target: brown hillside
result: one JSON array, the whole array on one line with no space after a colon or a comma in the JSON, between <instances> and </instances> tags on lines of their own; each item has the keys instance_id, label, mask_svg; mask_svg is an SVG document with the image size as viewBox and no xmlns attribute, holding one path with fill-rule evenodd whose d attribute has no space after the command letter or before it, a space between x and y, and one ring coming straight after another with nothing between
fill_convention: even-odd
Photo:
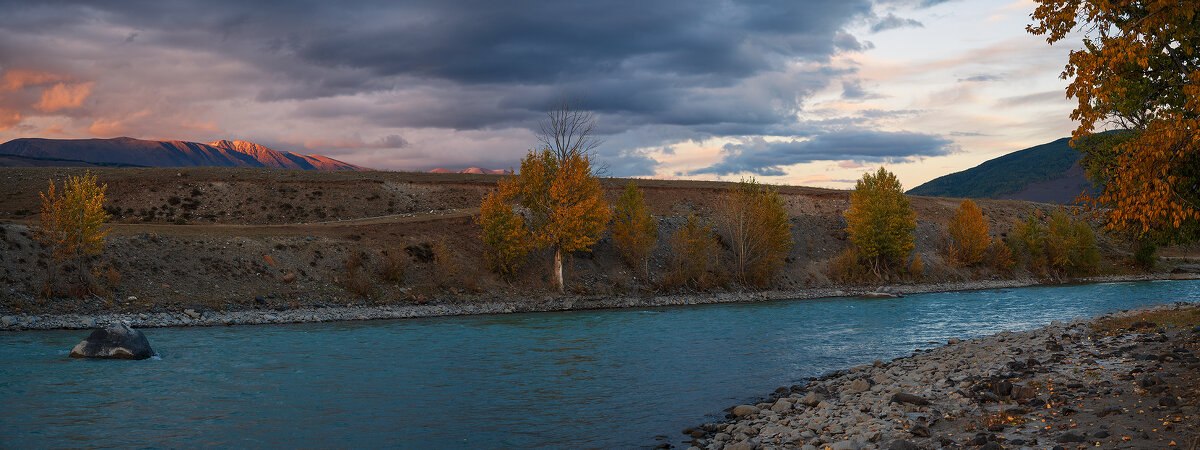
<instances>
[{"instance_id":1,"label":"brown hillside","mask_svg":"<svg viewBox=\"0 0 1200 450\"><path fill-rule=\"evenodd\" d=\"M353 302L463 301L547 293L550 255L538 253L513 280L502 280L486 271L478 227L473 220L482 199L503 176L393 172L331 172L237 168L91 168L108 187L108 208L113 214L113 231L97 266L118 273L119 279L105 286L115 306L133 309L184 305L217 308L337 304ZM49 262L29 236L40 204L39 196L50 180L84 172L75 168L0 168L0 254L1 312L22 308L61 308L64 312L107 306L100 299L46 302L35 299ZM566 272L568 289L584 294L634 294L654 292L670 255L667 238L690 212L708 216L727 182L636 180L659 223L659 243L651 258L649 280L622 264L609 237L602 240L592 253L580 253L571 258ZM843 212L848 206L848 191L782 185L779 190L792 217L793 248L773 289L831 286L824 269L828 261L848 246ZM912 203L918 215L917 248L926 264L926 281L958 280L981 276L969 270L946 267L939 256L949 219L959 203L957 199L912 197ZM1006 200L980 200L980 205L995 234L1005 234L1011 224L1032 208L1048 210L1054 206ZM380 273L387 259L398 259L405 267L402 282L384 281ZM1101 235L1101 248L1108 256L1121 255L1123 245ZM604 179L609 197L614 200L628 179ZM349 293L347 280L367 279L368 290ZM436 265L433 257L440 247L451 264ZM355 254L363 257L362 269L347 269ZM1105 271L1124 270L1119 263L1109 262Z\"/></svg>"}]
</instances>

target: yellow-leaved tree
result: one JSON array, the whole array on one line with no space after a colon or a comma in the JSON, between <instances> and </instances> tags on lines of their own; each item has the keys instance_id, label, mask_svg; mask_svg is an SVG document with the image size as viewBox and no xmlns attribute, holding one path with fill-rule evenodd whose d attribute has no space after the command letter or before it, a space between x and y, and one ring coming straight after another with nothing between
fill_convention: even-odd
<instances>
[{"instance_id":1,"label":"yellow-leaved tree","mask_svg":"<svg viewBox=\"0 0 1200 450\"><path fill-rule=\"evenodd\" d=\"M610 209L603 197L603 189L592 169L590 157L584 154L572 153L561 159L548 148L540 152L531 151L522 159L519 173L501 183L498 195L501 203L511 201L520 207L520 217L528 234L532 248L548 248L554 253L553 277L557 290L563 292L562 252L588 251L600 237L611 215ZM502 208L493 205L489 207L494 216L505 214ZM481 223L494 220L481 215Z\"/></svg>"},{"instance_id":2,"label":"yellow-leaved tree","mask_svg":"<svg viewBox=\"0 0 1200 450\"><path fill-rule=\"evenodd\" d=\"M1071 81L1065 93L1079 101L1070 118L1080 121L1071 142L1085 153L1083 162L1093 180L1104 186L1097 200L1107 208L1108 227L1132 231L1136 234L1191 239L1200 238L1200 2L1184 0L1034 0L1039 4L1032 16L1035 22L1026 28L1035 35L1045 35L1051 45L1082 33L1082 49L1072 51L1061 78ZM1101 124L1115 124L1121 131L1100 139L1086 139Z\"/></svg>"},{"instance_id":3,"label":"yellow-leaved tree","mask_svg":"<svg viewBox=\"0 0 1200 450\"><path fill-rule=\"evenodd\" d=\"M778 192L752 180L743 180L729 189L721 198L718 204L715 219L718 234L725 240L733 254L733 274L738 282L760 285L768 284L783 265L785 258L793 244L790 229L789 216Z\"/></svg>"},{"instance_id":4,"label":"yellow-leaved tree","mask_svg":"<svg viewBox=\"0 0 1200 450\"><path fill-rule=\"evenodd\" d=\"M867 173L857 183L850 196L850 208L844 213L848 224L847 229L858 259L869 266L870 271L879 279L892 267L902 267L905 260L914 248L915 213L912 209L899 181L894 174L881 167L875 174Z\"/></svg>"},{"instance_id":5,"label":"yellow-leaved tree","mask_svg":"<svg viewBox=\"0 0 1200 450\"><path fill-rule=\"evenodd\" d=\"M629 182L617 201L613 211L612 233L615 244L622 256L629 265L640 268L644 267L646 258L657 242L657 223L650 213L642 192L634 182Z\"/></svg>"},{"instance_id":6,"label":"yellow-leaved tree","mask_svg":"<svg viewBox=\"0 0 1200 450\"><path fill-rule=\"evenodd\" d=\"M81 176L68 176L60 193L52 180L47 191L41 194L42 206L39 225L35 230L35 239L47 247L55 264L50 275L52 279L57 273L59 264L73 261L76 265L78 278L75 283L76 289L88 286L86 265L88 257L99 254L103 248L104 238L110 230L102 225L111 217L104 210L106 185L99 185L94 174L86 172Z\"/></svg>"},{"instance_id":7,"label":"yellow-leaved tree","mask_svg":"<svg viewBox=\"0 0 1200 450\"><path fill-rule=\"evenodd\" d=\"M971 199L964 199L956 211L949 224L948 233L951 239L952 253L954 258L962 264L967 265L979 264L983 259L985 251L988 247L990 242L989 227L983 216L980 208Z\"/></svg>"},{"instance_id":8,"label":"yellow-leaved tree","mask_svg":"<svg viewBox=\"0 0 1200 450\"><path fill-rule=\"evenodd\" d=\"M506 202L501 192L490 192L481 204L481 213L477 221L483 230L481 237L489 249L485 254L485 258L491 269L505 277L511 277L524 261L532 243L523 218L516 214L512 205Z\"/></svg>"}]
</instances>

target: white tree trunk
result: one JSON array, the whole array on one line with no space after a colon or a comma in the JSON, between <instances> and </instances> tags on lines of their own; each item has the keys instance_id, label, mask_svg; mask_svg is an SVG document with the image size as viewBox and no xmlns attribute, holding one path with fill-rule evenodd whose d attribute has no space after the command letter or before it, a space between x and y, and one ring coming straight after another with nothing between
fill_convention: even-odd
<instances>
[{"instance_id":1,"label":"white tree trunk","mask_svg":"<svg viewBox=\"0 0 1200 450\"><path fill-rule=\"evenodd\" d=\"M562 262L561 249L555 247L554 260L554 274L556 287L560 293L564 293L563 271Z\"/></svg>"}]
</instances>

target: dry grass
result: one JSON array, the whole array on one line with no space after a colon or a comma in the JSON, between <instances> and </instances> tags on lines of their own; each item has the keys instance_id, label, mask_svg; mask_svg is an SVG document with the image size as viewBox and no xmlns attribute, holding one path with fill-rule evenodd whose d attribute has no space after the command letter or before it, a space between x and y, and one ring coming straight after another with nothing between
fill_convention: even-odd
<instances>
[{"instance_id":1,"label":"dry grass","mask_svg":"<svg viewBox=\"0 0 1200 450\"><path fill-rule=\"evenodd\" d=\"M1200 325L1200 306L1193 306L1174 310L1164 311L1147 312L1125 317L1108 318L1095 322L1092 326L1093 330L1099 333L1116 334L1127 331L1136 324L1141 328L1150 328L1163 326L1172 327L1192 327Z\"/></svg>"}]
</instances>

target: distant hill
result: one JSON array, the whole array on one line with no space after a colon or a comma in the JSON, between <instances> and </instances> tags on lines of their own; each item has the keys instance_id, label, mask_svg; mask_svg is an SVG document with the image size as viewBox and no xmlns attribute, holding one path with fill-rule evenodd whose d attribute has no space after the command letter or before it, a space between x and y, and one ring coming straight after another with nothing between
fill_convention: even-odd
<instances>
[{"instance_id":1,"label":"distant hill","mask_svg":"<svg viewBox=\"0 0 1200 450\"><path fill-rule=\"evenodd\" d=\"M13 155L0 154L0 167L143 167L138 165L118 163L94 163L76 160L71 160L51 158L37 158Z\"/></svg>"},{"instance_id":2,"label":"distant hill","mask_svg":"<svg viewBox=\"0 0 1200 450\"><path fill-rule=\"evenodd\" d=\"M940 177L909 190L910 195L974 198L1013 199L1049 203L1070 204L1081 192L1094 190L1079 162L1081 154L1069 145L1069 138L1062 138L1049 143L1017 151L985 162L973 168Z\"/></svg>"},{"instance_id":3,"label":"distant hill","mask_svg":"<svg viewBox=\"0 0 1200 450\"><path fill-rule=\"evenodd\" d=\"M460 170L456 172L455 171L443 168L436 168L429 171L429 173L452 173L475 174L497 174L502 175L512 173L508 170L504 169L486 169L478 167L472 167L466 169Z\"/></svg>"},{"instance_id":4,"label":"distant hill","mask_svg":"<svg viewBox=\"0 0 1200 450\"><path fill-rule=\"evenodd\" d=\"M9 156L5 161L16 163L19 159L14 157L25 158L26 165L48 165L71 166L81 162L102 166L188 167L193 166L281 168L313 170L371 170L366 168L318 155L306 155L276 151L261 145L239 140L231 141L224 140L207 143L201 143L173 140L143 140L125 137L109 139L56 139L22 138L0 144L0 156Z\"/></svg>"}]
</instances>

